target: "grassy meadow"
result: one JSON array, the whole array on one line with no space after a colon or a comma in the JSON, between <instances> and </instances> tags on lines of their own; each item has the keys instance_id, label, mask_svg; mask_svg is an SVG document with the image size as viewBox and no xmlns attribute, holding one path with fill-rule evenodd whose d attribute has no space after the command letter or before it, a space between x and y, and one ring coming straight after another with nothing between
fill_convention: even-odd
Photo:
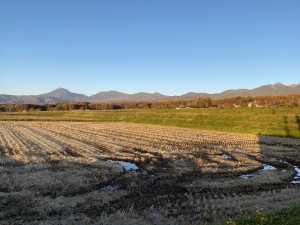
<instances>
[{"instance_id":1,"label":"grassy meadow","mask_svg":"<svg viewBox=\"0 0 300 225\"><path fill-rule=\"evenodd\" d=\"M298 205L293 207L281 210L280 211L267 214L263 213L259 208L256 211L256 215L249 216L243 215L238 216L232 219L231 219L224 221L220 221L213 224L214 225L296 225L300 224L300 205Z\"/></svg>"},{"instance_id":2,"label":"grassy meadow","mask_svg":"<svg viewBox=\"0 0 300 225\"><path fill-rule=\"evenodd\" d=\"M265 135L270 135L286 137L300 138L300 108L244 108L224 109L211 108L207 109L159 109L161 110L153 109L144 110L138 109L134 110L92 111L85 110L71 111L26 112L0 113L0 120L36 120L45 121L43 120L74 121L125 122L171 126L220 131L252 134Z\"/></svg>"}]
</instances>

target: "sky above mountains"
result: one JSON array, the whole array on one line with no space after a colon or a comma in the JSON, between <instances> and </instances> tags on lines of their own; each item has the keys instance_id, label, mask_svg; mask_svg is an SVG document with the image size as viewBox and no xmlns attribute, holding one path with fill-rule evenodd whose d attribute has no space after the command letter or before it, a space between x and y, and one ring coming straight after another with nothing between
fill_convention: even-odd
<instances>
[{"instance_id":1,"label":"sky above mountains","mask_svg":"<svg viewBox=\"0 0 300 225\"><path fill-rule=\"evenodd\" d=\"M246 88L250 89L265 84L280 82L287 84L300 83L300 0L266 0L242 1L238 0L186 1L171 0L161 1L87 1L77 0L71 1L29 0L25 1L3 0L0 3L0 94L36 94L48 92L58 87L65 87L71 91L90 95L100 91L116 90L127 93L146 92L159 92L169 95L177 95L192 91L214 93L229 89Z\"/></svg>"}]
</instances>

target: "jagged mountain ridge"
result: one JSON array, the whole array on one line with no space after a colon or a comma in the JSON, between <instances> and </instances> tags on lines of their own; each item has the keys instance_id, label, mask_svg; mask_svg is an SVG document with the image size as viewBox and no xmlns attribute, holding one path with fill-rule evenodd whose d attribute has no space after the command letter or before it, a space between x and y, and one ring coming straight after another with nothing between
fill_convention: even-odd
<instances>
[{"instance_id":1,"label":"jagged mountain ridge","mask_svg":"<svg viewBox=\"0 0 300 225\"><path fill-rule=\"evenodd\" d=\"M99 102L113 102L136 101L155 101L178 100L189 100L198 98L203 97L210 97L213 99L218 99L230 97L235 97L239 96L243 97L252 96L263 96L270 95L272 96L277 95L300 94L300 84L285 85L281 83L277 83L273 85L265 85L249 90L250 89L245 89L227 90L223 92L214 94L190 92L180 96L170 96L164 95L158 92L152 93L141 92L133 94L128 94L116 91L106 91L100 92L94 95L88 96L83 94L73 93L63 88L59 88L55 90L45 94L37 95L20 95L22 96L0 94L0 104L15 104L19 103L42 104L50 104L60 102L72 102L76 101Z\"/></svg>"}]
</instances>

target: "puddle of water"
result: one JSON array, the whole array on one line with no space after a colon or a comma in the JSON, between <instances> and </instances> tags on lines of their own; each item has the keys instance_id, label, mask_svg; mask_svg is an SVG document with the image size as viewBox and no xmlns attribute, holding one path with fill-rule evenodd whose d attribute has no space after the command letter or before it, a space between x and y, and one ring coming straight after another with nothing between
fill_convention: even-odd
<instances>
[{"instance_id":1,"label":"puddle of water","mask_svg":"<svg viewBox=\"0 0 300 225\"><path fill-rule=\"evenodd\" d=\"M223 154L223 156L222 154L223 158L228 159L232 159L232 157L227 154Z\"/></svg>"},{"instance_id":2,"label":"puddle of water","mask_svg":"<svg viewBox=\"0 0 300 225\"><path fill-rule=\"evenodd\" d=\"M239 176L241 178L247 180L255 175L253 174L247 174Z\"/></svg>"},{"instance_id":3,"label":"puddle of water","mask_svg":"<svg viewBox=\"0 0 300 225\"><path fill-rule=\"evenodd\" d=\"M289 183L296 184L300 184L300 167L298 166L294 166L291 164L283 160L279 160L279 161L293 166L296 172L296 174L293 178L293 180ZM258 171L258 172L272 170L277 170L277 168L273 166L265 164L263 164L263 169L259 170ZM245 179L247 180L255 175L256 174L247 174L239 176L240 178ZM286 172L287 170L285 169L279 170L282 172ZM224 156L225 154L222 156L225 158Z\"/></svg>"},{"instance_id":4,"label":"puddle of water","mask_svg":"<svg viewBox=\"0 0 300 225\"><path fill-rule=\"evenodd\" d=\"M136 164L128 162L122 161L107 160L109 161L107 162L113 163L117 163L121 165L126 171L135 171L139 169L139 168Z\"/></svg>"},{"instance_id":5,"label":"puddle of water","mask_svg":"<svg viewBox=\"0 0 300 225\"><path fill-rule=\"evenodd\" d=\"M281 162L285 163L289 165L292 165L294 168L296 172L296 174L293 178L293 180L289 183L296 184L300 184L300 168L299 166L295 166L284 160L278 160ZM286 171L288 170L283 170Z\"/></svg>"},{"instance_id":6,"label":"puddle of water","mask_svg":"<svg viewBox=\"0 0 300 225\"><path fill-rule=\"evenodd\" d=\"M284 160L280 160L278 161L286 164L290 164L286 161Z\"/></svg>"},{"instance_id":7,"label":"puddle of water","mask_svg":"<svg viewBox=\"0 0 300 225\"><path fill-rule=\"evenodd\" d=\"M300 178L300 168L298 166L294 166L295 171L296 170L297 174L298 175L294 176Z\"/></svg>"},{"instance_id":8,"label":"puddle of water","mask_svg":"<svg viewBox=\"0 0 300 225\"><path fill-rule=\"evenodd\" d=\"M274 170L276 170L276 167L270 165L264 164L263 165L263 169L259 170L260 171Z\"/></svg>"},{"instance_id":9,"label":"puddle of water","mask_svg":"<svg viewBox=\"0 0 300 225\"><path fill-rule=\"evenodd\" d=\"M119 186L121 185L110 185L106 186L100 189L103 190L115 190L121 187Z\"/></svg>"},{"instance_id":10,"label":"puddle of water","mask_svg":"<svg viewBox=\"0 0 300 225\"><path fill-rule=\"evenodd\" d=\"M259 170L258 171L258 172L272 170L276 170L276 167L270 165L264 164L263 165L263 169ZM239 176L241 178L247 180L255 175L256 174L247 174Z\"/></svg>"},{"instance_id":11,"label":"puddle of water","mask_svg":"<svg viewBox=\"0 0 300 225\"><path fill-rule=\"evenodd\" d=\"M294 166L295 171L296 169L297 174L294 176L293 181L290 182L293 184L300 184L300 168L298 166Z\"/></svg>"}]
</instances>

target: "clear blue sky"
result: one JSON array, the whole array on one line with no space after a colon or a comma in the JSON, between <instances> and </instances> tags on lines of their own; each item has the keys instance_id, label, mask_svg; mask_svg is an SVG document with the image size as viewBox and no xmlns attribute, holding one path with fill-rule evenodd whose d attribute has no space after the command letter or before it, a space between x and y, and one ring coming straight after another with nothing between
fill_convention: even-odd
<instances>
[{"instance_id":1,"label":"clear blue sky","mask_svg":"<svg viewBox=\"0 0 300 225\"><path fill-rule=\"evenodd\" d=\"M38 94L48 92L61 86L75 92L90 95L101 91L116 90L129 93L142 92L159 92L170 95L181 94L192 91L213 93L228 89L245 88L254 88L260 85L281 82L285 84L300 83L300 0L194 0L150 0L124 0L120 1L88 0L0 0L0 94Z\"/></svg>"}]
</instances>

